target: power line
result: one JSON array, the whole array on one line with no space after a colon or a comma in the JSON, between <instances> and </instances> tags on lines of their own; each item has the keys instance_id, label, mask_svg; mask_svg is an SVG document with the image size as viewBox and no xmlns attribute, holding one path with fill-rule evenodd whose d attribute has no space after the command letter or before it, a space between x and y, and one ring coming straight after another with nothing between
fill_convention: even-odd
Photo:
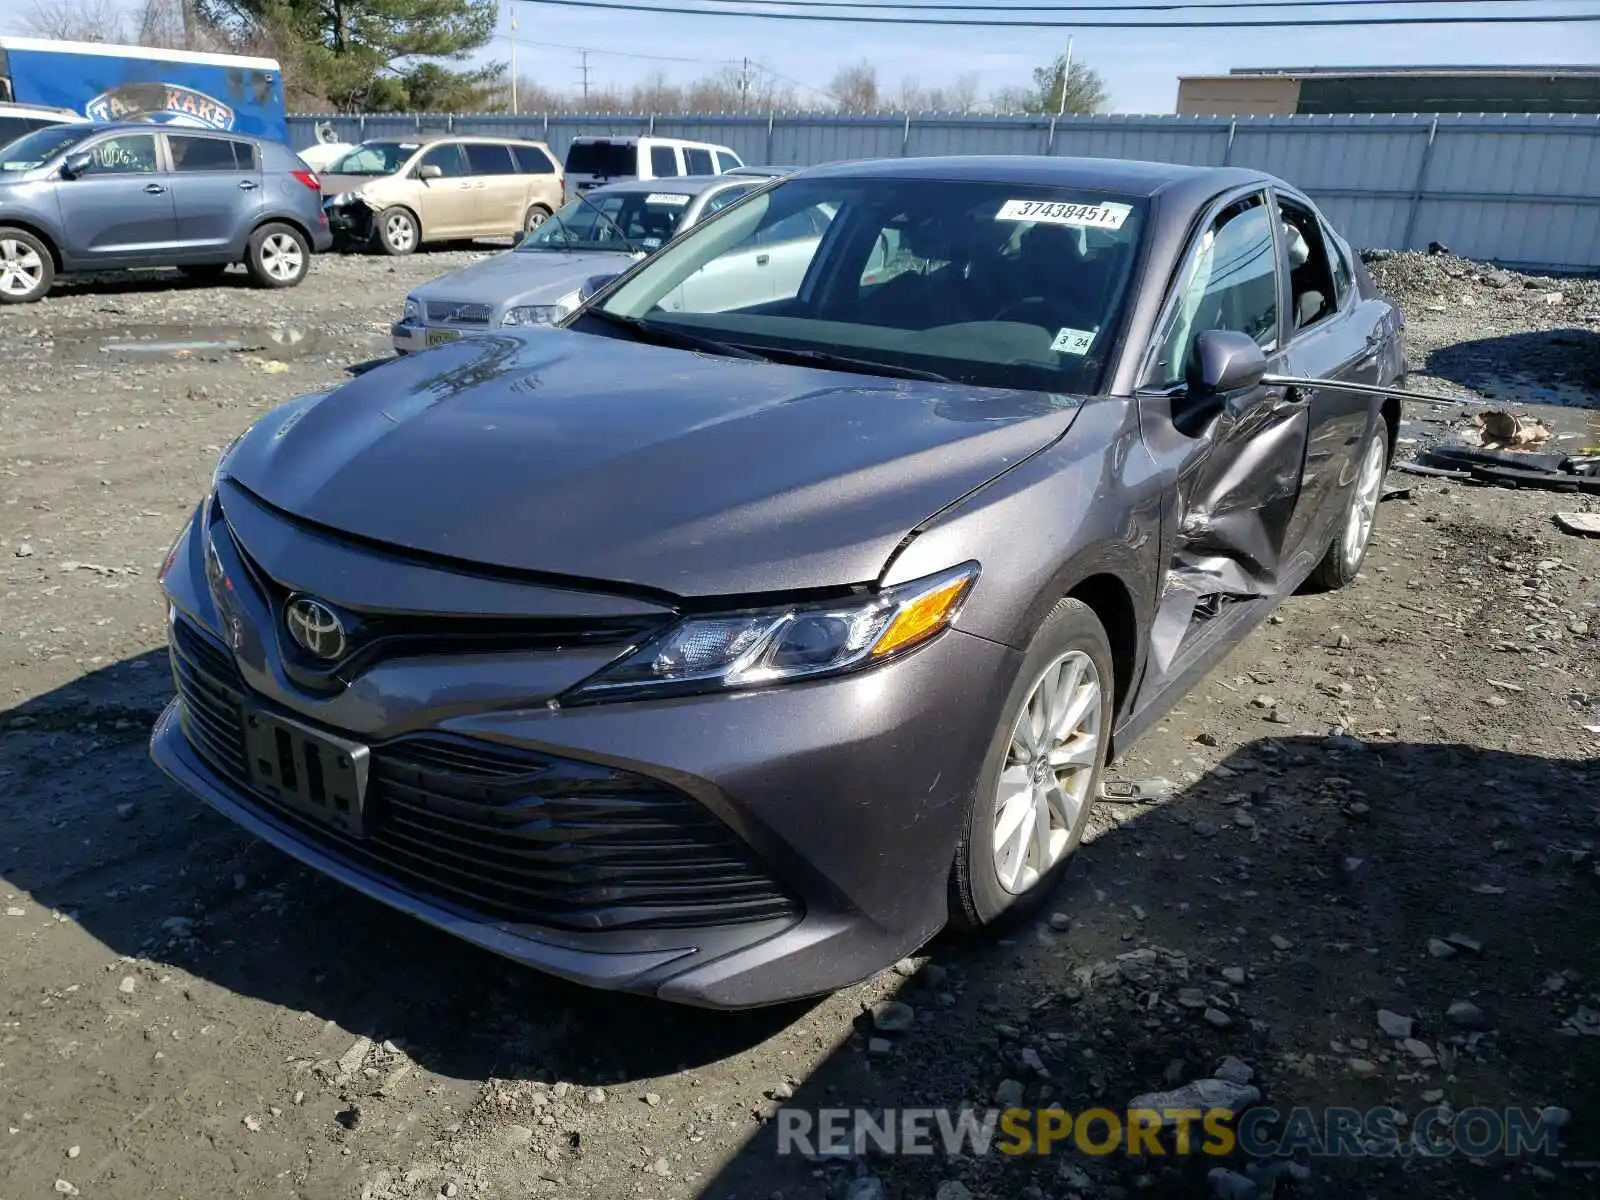
<instances>
[{"instance_id":1,"label":"power line","mask_svg":"<svg viewBox=\"0 0 1600 1200\"><path fill-rule=\"evenodd\" d=\"M659 55L640 52L632 52L534 40L502 34L500 38L525 46L581 52L598 55L687 64L710 65L737 65L741 60L714 58Z\"/></svg>"},{"instance_id":2,"label":"power line","mask_svg":"<svg viewBox=\"0 0 1600 1200\"><path fill-rule=\"evenodd\" d=\"M1095 20L1048 21L1043 20L1001 21L967 18L918 18L907 16L843 15L805 11L721 11L703 8L668 8L619 0L530 0L534 3L567 8L634 12L665 16L697 15L714 17L859 24L973 27L992 29L1123 29L1133 30L1289 28L1442 25L1560 24L1600 22L1600 10L1574 14L1390 16L1299 19L1291 18L1233 21L1194 19L1134 22Z\"/></svg>"},{"instance_id":3,"label":"power line","mask_svg":"<svg viewBox=\"0 0 1600 1200\"><path fill-rule=\"evenodd\" d=\"M1228 10L1275 8L1355 8L1371 6L1420 7L1477 4L1480 0L1192 0L1187 3L1177 0L1091 5L1054 3L1050 4L918 3L907 0L899 3L885 2L854 3L849 0L700 0L701 4L752 4L767 8L828 9L840 8L873 11L909 10L919 12L963 11L980 10L995 16L1013 13L1085 14L1136 11ZM1481 0L1497 6L1547 3L1551 0ZM757 12L726 15L762 15Z\"/></svg>"}]
</instances>

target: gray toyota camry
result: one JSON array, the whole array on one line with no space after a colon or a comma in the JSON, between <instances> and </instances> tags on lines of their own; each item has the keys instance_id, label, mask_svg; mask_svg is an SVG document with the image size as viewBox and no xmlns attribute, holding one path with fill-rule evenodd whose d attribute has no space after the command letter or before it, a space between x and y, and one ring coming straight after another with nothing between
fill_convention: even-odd
<instances>
[{"instance_id":1,"label":"gray toyota camry","mask_svg":"<svg viewBox=\"0 0 1600 1200\"><path fill-rule=\"evenodd\" d=\"M841 164L804 171L739 201L605 284L552 332L494 332L395 360L336 389L279 406L232 444L163 569L177 697L155 726L153 756L177 781L257 835L368 895L512 959L568 979L702 1006L740 1008L826 992L870 975L950 925L975 929L1019 915L1050 893L1081 838L1103 767L1292 591L1349 584L1363 563L1397 426L1402 326L1355 255L1305 194L1257 171L1100 160L973 157Z\"/></svg>"}]
</instances>

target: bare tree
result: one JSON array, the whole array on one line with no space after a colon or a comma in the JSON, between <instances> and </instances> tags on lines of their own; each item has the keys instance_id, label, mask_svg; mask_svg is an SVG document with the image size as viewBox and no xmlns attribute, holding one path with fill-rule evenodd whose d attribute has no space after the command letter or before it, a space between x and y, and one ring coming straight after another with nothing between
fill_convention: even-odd
<instances>
[{"instance_id":1,"label":"bare tree","mask_svg":"<svg viewBox=\"0 0 1600 1200\"><path fill-rule=\"evenodd\" d=\"M35 0L22 24L27 31L38 36L53 39L136 45L170 49L185 48L226 51L235 48L220 30L197 19L190 0L140 0L125 9L113 0Z\"/></svg>"},{"instance_id":2,"label":"bare tree","mask_svg":"<svg viewBox=\"0 0 1600 1200\"><path fill-rule=\"evenodd\" d=\"M129 35L125 15L114 0L35 0L21 25L28 33L45 38L78 41L127 42Z\"/></svg>"},{"instance_id":3,"label":"bare tree","mask_svg":"<svg viewBox=\"0 0 1600 1200\"><path fill-rule=\"evenodd\" d=\"M864 60L856 64L840 69L833 78L829 86L829 91L835 98L840 109L849 112L868 112L877 110L880 106L880 91L875 66L868 61Z\"/></svg>"}]
</instances>

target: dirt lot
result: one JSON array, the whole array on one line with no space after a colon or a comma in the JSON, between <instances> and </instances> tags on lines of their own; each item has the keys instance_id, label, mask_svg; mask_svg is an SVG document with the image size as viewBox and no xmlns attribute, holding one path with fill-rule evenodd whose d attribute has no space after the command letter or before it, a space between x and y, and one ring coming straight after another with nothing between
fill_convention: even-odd
<instances>
[{"instance_id":1,"label":"dirt lot","mask_svg":"<svg viewBox=\"0 0 1600 1200\"><path fill-rule=\"evenodd\" d=\"M1356 1106L1560 1109L1561 1155L1535 1163L1450 1156L1318 1160L1278 1179L1277 1195L1455 1198L1600 1195L1600 877L1594 856L1600 813L1600 701L1600 546L1556 531L1554 510L1600 511L1600 499L1408 479L1411 495L1384 503L1365 577L1341 595L1292 599L1117 766L1122 778L1170 780L1170 796L1104 806L1080 862L1040 920L987 947L942 940L878 979L816 1004L729 1018L587 992L516 970L294 867L165 783L146 760L145 733L169 693L154 572L224 445L262 410L379 355L405 290L468 257L440 252L402 261L325 258L293 293L136 280L71 288L0 320L0 1037L0 1197L179 1197L756 1197L951 1200L967 1197L1268 1196L1272 1180L1207 1174L1218 1162L1108 1156L778 1158L775 1108L989 1105L994 1096L1110 1108L1241 1060L1268 1106ZM1406 308L1419 386L1564 403L1550 414L1569 446L1600 444L1600 287L1487 274L1454 260L1406 256L1377 266ZM1414 407L1408 442L1437 437L1455 410ZM152 342L236 342L185 350Z\"/></svg>"}]
</instances>

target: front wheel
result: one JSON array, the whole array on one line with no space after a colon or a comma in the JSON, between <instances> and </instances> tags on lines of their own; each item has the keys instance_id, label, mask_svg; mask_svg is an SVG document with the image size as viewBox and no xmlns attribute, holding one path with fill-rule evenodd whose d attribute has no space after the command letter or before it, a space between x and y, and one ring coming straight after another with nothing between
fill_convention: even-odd
<instances>
[{"instance_id":1,"label":"front wheel","mask_svg":"<svg viewBox=\"0 0 1600 1200\"><path fill-rule=\"evenodd\" d=\"M1345 509L1332 541L1323 558L1307 579L1313 591L1333 591L1344 587L1354 580L1367 554L1386 475L1389 451L1387 424L1380 418L1362 450Z\"/></svg>"},{"instance_id":2,"label":"front wheel","mask_svg":"<svg viewBox=\"0 0 1600 1200\"><path fill-rule=\"evenodd\" d=\"M1114 713L1114 673L1108 638L1093 611L1079 600L1063 599L1052 609L1033 638L992 739L953 866L950 889L951 924L971 930L1031 911L1047 897L1080 843L1100 784Z\"/></svg>"},{"instance_id":3,"label":"front wheel","mask_svg":"<svg viewBox=\"0 0 1600 1200\"><path fill-rule=\"evenodd\" d=\"M253 281L262 287L285 288L295 286L302 281L308 269L311 250L304 236L297 230L285 224L271 223L258 228L250 238L246 264Z\"/></svg>"},{"instance_id":4,"label":"front wheel","mask_svg":"<svg viewBox=\"0 0 1600 1200\"><path fill-rule=\"evenodd\" d=\"M54 262L49 249L37 237L25 230L12 227L0 227L0 303L25 303L40 300L49 290L55 278Z\"/></svg>"},{"instance_id":5,"label":"front wheel","mask_svg":"<svg viewBox=\"0 0 1600 1200\"><path fill-rule=\"evenodd\" d=\"M394 207L381 212L374 224L374 241L377 248L384 253L393 256L404 256L413 253L418 247L420 240L420 232L416 217L407 209Z\"/></svg>"}]
</instances>

